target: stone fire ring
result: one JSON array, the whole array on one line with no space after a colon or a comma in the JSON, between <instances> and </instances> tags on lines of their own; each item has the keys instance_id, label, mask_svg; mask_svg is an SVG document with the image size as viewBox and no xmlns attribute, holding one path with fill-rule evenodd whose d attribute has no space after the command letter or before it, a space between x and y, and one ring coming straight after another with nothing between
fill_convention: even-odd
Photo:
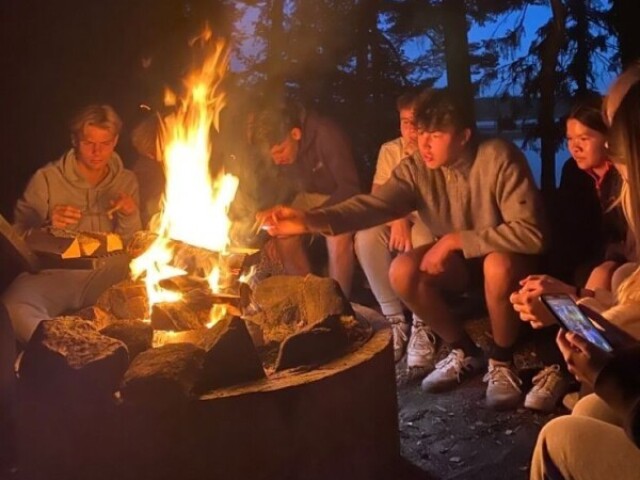
<instances>
[{"instance_id":1,"label":"stone fire ring","mask_svg":"<svg viewBox=\"0 0 640 480\"><path fill-rule=\"evenodd\" d=\"M284 371L257 382L216 390L201 397L181 410L150 414L118 408L83 431L85 435L74 448L73 458L64 460L56 450L38 444L38 436L23 438L32 453L39 451L38 468L31 472L33 478L52 478L52 470L65 474L64 478L119 479L139 479L292 480L296 479L315 480L337 479L368 480L394 478L393 472L400 457L395 373L390 329L383 316L371 309L353 305L357 315L369 321L373 330L372 337L356 351L309 371ZM30 420L43 427L37 409L30 408ZM54 439L59 448L64 436L58 431ZM63 420L58 410L57 420L67 426L72 419ZM69 447L61 449L64 457L69 454ZM41 458L49 452L52 458Z\"/></svg>"}]
</instances>

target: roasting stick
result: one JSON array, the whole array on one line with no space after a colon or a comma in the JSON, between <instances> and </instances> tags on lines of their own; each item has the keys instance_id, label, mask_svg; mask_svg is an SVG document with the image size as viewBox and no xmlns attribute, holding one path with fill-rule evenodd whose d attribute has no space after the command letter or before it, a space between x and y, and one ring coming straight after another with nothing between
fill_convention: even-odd
<instances>
[{"instance_id":1,"label":"roasting stick","mask_svg":"<svg viewBox=\"0 0 640 480\"><path fill-rule=\"evenodd\" d=\"M113 214L122 208L122 205L118 204L106 211L107 216L110 220L113 219Z\"/></svg>"}]
</instances>

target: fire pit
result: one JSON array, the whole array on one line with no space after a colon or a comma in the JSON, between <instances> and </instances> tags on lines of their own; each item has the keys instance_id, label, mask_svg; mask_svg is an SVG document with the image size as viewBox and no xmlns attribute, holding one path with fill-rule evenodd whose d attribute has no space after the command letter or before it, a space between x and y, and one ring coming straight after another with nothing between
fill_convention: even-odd
<instances>
[{"instance_id":1,"label":"fire pit","mask_svg":"<svg viewBox=\"0 0 640 480\"><path fill-rule=\"evenodd\" d=\"M155 409L115 402L90 402L85 399L64 396L44 398L25 386L20 389L20 463L27 479L71 478L94 479L194 479L205 478L228 479L314 479L339 478L362 479L388 478L399 455L396 394L390 332L380 314L363 307L353 306L357 316L372 326L372 336L356 350L312 370L287 370L273 373L267 378L235 386L219 388L203 394L189 402L173 405L172 409Z\"/></svg>"},{"instance_id":2,"label":"fire pit","mask_svg":"<svg viewBox=\"0 0 640 480\"><path fill-rule=\"evenodd\" d=\"M96 306L68 317L42 321L25 350L20 367L20 468L28 479L279 479L387 479L399 454L395 377L390 332L384 319L372 310L348 304L334 280L316 278L267 278L248 291L250 273L243 270L248 251L236 256L231 246L228 210L238 186L238 178L211 167L211 130L216 127L226 98L220 88L230 55L225 45L206 32L196 44L210 49L201 67L184 80L189 92L181 99L167 94L175 108L170 116L160 118L163 151L158 153L167 179L161 209L150 232L141 232L130 246L132 279L107 290ZM94 237L66 239L61 259L97 246Z\"/></svg>"}]
</instances>

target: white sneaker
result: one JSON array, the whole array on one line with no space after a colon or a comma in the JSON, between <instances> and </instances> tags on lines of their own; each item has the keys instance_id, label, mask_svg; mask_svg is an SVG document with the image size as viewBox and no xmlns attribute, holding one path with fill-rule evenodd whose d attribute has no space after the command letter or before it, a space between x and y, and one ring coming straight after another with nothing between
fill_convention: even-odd
<instances>
[{"instance_id":1,"label":"white sneaker","mask_svg":"<svg viewBox=\"0 0 640 480\"><path fill-rule=\"evenodd\" d=\"M546 367L535 375L532 380L533 386L525 398L524 406L530 409L545 412L550 412L554 410L559 400L566 392L568 388L568 381L564 376L560 374L560 368L557 364Z\"/></svg>"},{"instance_id":2,"label":"white sneaker","mask_svg":"<svg viewBox=\"0 0 640 480\"><path fill-rule=\"evenodd\" d=\"M391 326L393 339L394 361L397 362L403 357L409 336L409 325L406 321L404 315L401 314L397 315L390 315L386 317Z\"/></svg>"},{"instance_id":3,"label":"white sneaker","mask_svg":"<svg viewBox=\"0 0 640 480\"><path fill-rule=\"evenodd\" d=\"M513 367L512 363L500 362L490 360L488 370L483 379L487 384L486 397L486 402L488 407L498 410L514 408L519 404L522 394L521 386L522 382Z\"/></svg>"},{"instance_id":4,"label":"white sneaker","mask_svg":"<svg viewBox=\"0 0 640 480\"><path fill-rule=\"evenodd\" d=\"M424 378L421 385L422 389L428 392L439 392L448 390L453 388L459 384L465 379L479 373L485 367L486 363L483 356L474 357L470 356L464 356L464 352L460 349L453 349L449 355L435 365L435 370Z\"/></svg>"},{"instance_id":5,"label":"white sneaker","mask_svg":"<svg viewBox=\"0 0 640 480\"><path fill-rule=\"evenodd\" d=\"M434 362L436 351L436 338L431 329L420 320L415 317L413 323L407 349L407 367L410 368L432 369L434 366Z\"/></svg>"}]
</instances>

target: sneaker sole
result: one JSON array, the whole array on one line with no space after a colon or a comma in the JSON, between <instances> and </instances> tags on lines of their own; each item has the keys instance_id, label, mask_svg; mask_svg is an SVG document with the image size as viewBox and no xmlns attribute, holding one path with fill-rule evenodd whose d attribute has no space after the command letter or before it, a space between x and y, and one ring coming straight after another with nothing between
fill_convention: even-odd
<instances>
[{"instance_id":1,"label":"sneaker sole","mask_svg":"<svg viewBox=\"0 0 640 480\"><path fill-rule=\"evenodd\" d=\"M552 404L542 404L538 403L538 400L530 399L526 396L524 403L524 407L531 410L540 412L549 413L555 411L557 403L557 401Z\"/></svg>"},{"instance_id":2,"label":"sneaker sole","mask_svg":"<svg viewBox=\"0 0 640 480\"><path fill-rule=\"evenodd\" d=\"M424 392L429 393L442 393L454 390L463 384L466 380L461 381L463 382L459 382L444 384L433 384L426 386L423 384L421 384L421 388Z\"/></svg>"},{"instance_id":3,"label":"sneaker sole","mask_svg":"<svg viewBox=\"0 0 640 480\"><path fill-rule=\"evenodd\" d=\"M433 370L435 366L434 361L424 361L424 357L420 356L412 355L407 352L407 366L410 368L418 368L429 369Z\"/></svg>"},{"instance_id":4,"label":"sneaker sole","mask_svg":"<svg viewBox=\"0 0 640 480\"><path fill-rule=\"evenodd\" d=\"M487 407L497 411L514 410L519 406L521 400L521 396L517 398L509 401L495 402L491 402L486 398L486 403Z\"/></svg>"}]
</instances>

